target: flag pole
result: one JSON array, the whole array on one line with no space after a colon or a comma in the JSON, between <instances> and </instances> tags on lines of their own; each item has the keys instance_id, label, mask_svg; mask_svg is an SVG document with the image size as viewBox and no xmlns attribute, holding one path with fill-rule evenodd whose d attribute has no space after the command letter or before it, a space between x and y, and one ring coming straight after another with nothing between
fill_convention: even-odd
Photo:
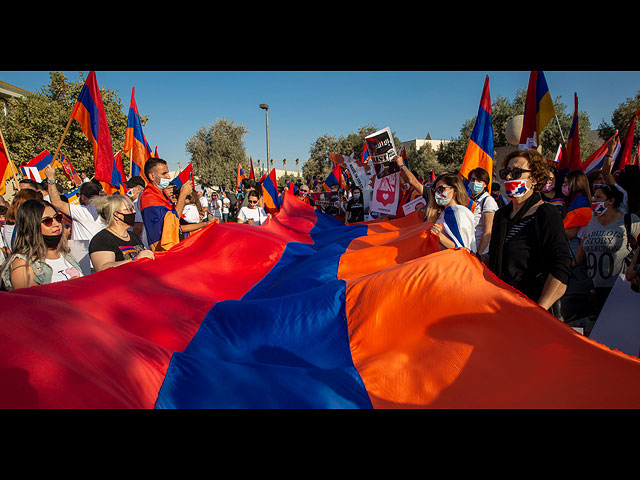
<instances>
[{"instance_id":1,"label":"flag pole","mask_svg":"<svg viewBox=\"0 0 640 480\"><path fill-rule=\"evenodd\" d=\"M69 128L72 120L74 119L71 115L62 136L52 160L51 164L55 165L55 162L58 155L63 142Z\"/></svg>"},{"instance_id":2,"label":"flag pole","mask_svg":"<svg viewBox=\"0 0 640 480\"><path fill-rule=\"evenodd\" d=\"M15 188L18 189L19 187L19 181L17 177L17 170L12 160L11 160L9 152L8 147L4 139L1 128L0 130L0 140L6 152L9 165L11 166L13 179L15 183Z\"/></svg>"},{"instance_id":3,"label":"flag pole","mask_svg":"<svg viewBox=\"0 0 640 480\"><path fill-rule=\"evenodd\" d=\"M560 125L559 120L557 116L557 114L554 114L562 139L562 143L566 145L565 137L564 136Z\"/></svg>"}]
</instances>

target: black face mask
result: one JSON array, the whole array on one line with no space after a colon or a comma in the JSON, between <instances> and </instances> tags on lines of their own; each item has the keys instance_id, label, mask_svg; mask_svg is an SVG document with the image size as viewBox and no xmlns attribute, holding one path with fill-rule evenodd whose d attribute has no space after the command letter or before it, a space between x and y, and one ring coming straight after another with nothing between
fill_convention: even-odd
<instances>
[{"instance_id":1,"label":"black face mask","mask_svg":"<svg viewBox=\"0 0 640 480\"><path fill-rule=\"evenodd\" d=\"M135 222L135 213L129 213L125 214L120 214L124 217L119 220L121 220L125 223L130 226L133 226Z\"/></svg>"},{"instance_id":2,"label":"black face mask","mask_svg":"<svg viewBox=\"0 0 640 480\"><path fill-rule=\"evenodd\" d=\"M62 232L61 234L55 235L43 235L42 234L45 245L50 249L57 248L60 242L62 236Z\"/></svg>"}]
</instances>

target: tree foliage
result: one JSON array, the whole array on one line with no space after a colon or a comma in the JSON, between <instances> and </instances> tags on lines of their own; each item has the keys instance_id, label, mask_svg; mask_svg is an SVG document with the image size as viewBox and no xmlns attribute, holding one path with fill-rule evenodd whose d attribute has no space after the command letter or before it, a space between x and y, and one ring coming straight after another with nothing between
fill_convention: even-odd
<instances>
[{"instance_id":1,"label":"tree foliage","mask_svg":"<svg viewBox=\"0 0 640 480\"><path fill-rule=\"evenodd\" d=\"M203 127L192 137L188 141L185 148L192 158L194 175L199 178L199 182L206 187L215 186L235 187L237 175L238 164L246 164L246 156L243 138L249 131L244 125L239 125L225 119L218 119L215 123Z\"/></svg>"},{"instance_id":2,"label":"tree foliage","mask_svg":"<svg viewBox=\"0 0 640 480\"><path fill-rule=\"evenodd\" d=\"M611 118L611 124L603 120L599 126L599 135L603 142L607 140L618 130L621 141L627 132L630 120L634 114L640 107L640 89L634 97L627 98L625 102L620 104L613 112ZM633 149L637 148L638 143L640 140L640 122L636 119L634 134Z\"/></svg>"},{"instance_id":3,"label":"tree foliage","mask_svg":"<svg viewBox=\"0 0 640 480\"><path fill-rule=\"evenodd\" d=\"M50 72L50 83L39 90L24 97L9 98L8 103L8 115L0 120L0 126L12 160L17 166L34 158L44 150L54 154L62 137L74 106L86 79L81 71L78 81L72 82L68 81L65 75L60 72ZM93 176L95 170L92 146L82 131L78 122L74 120L70 124L59 152L69 158L77 172L85 171L89 177ZM112 146L114 154L123 148L127 117L123 112L123 104L116 91L100 87L100 92L106 115L112 142ZM69 186L61 171L57 170L58 178L61 183ZM129 163L125 161L125 173L129 172ZM142 118L144 124L147 118Z\"/></svg>"}]
</instances>

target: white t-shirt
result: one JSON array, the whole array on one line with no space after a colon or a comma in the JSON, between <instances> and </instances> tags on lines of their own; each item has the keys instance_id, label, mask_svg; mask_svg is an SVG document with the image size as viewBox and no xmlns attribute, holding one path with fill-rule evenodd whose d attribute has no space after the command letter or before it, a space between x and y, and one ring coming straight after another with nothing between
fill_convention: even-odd
<instances>
[{"instance_id":1,"label":"white t-shirt","mask_svg":"<svg viewBox=\"0 0 640 480\"><path fill-rule=\"evenodd\" d=\"M474 211L474 215L476 223L475 232L476 246L479 246L481 240L484 232L484 226L482 220L482 215L485 213L490 213L498 210L498 206L495 200L488 192L484 192L476 201L476 206ZM479 253L488 253L488 244L484 252Z\"/></svg>"},{"instance_id":2,"label":"white t-shirt","mask_svg":"<svg viewBox=\"0 0 640 480\"><path fill-rule=\"evenodd\" d=\"M200 200L201 207L204 209L208 208L208 202L207 197L203 195L199 200Z\"/></svg>"},{"instance_id":3,"label":"white t-shirt","mask_svg":"<svg viewBox=\"0 0 640 480\"><path fill-rule=\"evenodd\" d=\"M219 198L217 199L212 199L211 204L211 208L210 212L213 216L221 218L222 216L222 202Z\"/></svg>"},{"instance_id":4,"label":"white t-shirt","mask_svg":"<svg viewBox=\"0 0 640 480\"><path fill-rule=\"evenodd\" d=\"M246 206L241 208L238 214L237 218L246 222L246 221L250 219L254 220L254 225L262 225L268 218L266 211L262 207L250 208Z\"/></svg>"},{"instance_id":5,"label":"white t-shirt","mask_svg":"<svg viewBox=\"0 0 640 480\"><path fill-rule=\"evenodd\" d=\"M91 205L87 206L69 204L72 221L72 240L91 240L95 234L105 228L105 226L95 208Z\"/></svg>"},{"instance_id":6,"label":"white t-shirt","mask_svg":"<svg viewBox=\"0 0 640 480\"><path fill-rule=\"evenodd\" d=\"M46 258L45 262L52 268L53 272L52 276L51 283L68 280L75 277L81 277L83 273L79 271L68 262L64 257L65 256L60 255L59 259L50 259Z\"/></svg>"},{"instance_id":7,"label":"white t-shirt","mask_svg":"<svg viewBox=\"0 0 640 480\"><path fill-rule=\"evenodd\" d=\"M15 224L9 225L10 224L5 224L2 229L2 237L5 245L11 252L12 250L12 246L11 242L13 233L15 228Z\"/></svg>"},{"instance_id":8,"label":"white t-shirt","mask_svg":"<svg viewBox=\"0 0 640 480\"><path fill-rule=\"evenodd\" d=\"M187 222L192 224L200 222L200 216L196 205L190 204L184 206L182 214L182 218Z\"/></svg>"},{"instance_id":9,"label":"white t-shirt","mask_svg":"<svg viewBox=\"0 0 640 480\"><path fill-rule=\"evenodd\" d=\"M227 214L229 213L230 201L226 196L223 200L222 212L223 214Z\"/></svg>"}]
</instances>

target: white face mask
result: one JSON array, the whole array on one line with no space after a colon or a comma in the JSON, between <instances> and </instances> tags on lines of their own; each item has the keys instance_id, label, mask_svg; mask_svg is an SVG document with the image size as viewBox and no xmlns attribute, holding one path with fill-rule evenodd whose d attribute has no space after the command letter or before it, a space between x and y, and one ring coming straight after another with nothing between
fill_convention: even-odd
<instances>
[{"instance_id":1,"label":"white face mask","mask_svg":"<svg viewBox=\"0 0 640 480\"><path fill-rule=\"evenodd\" d=\"M166 178L162 178L164 177L160 178L159 183L157 184L160 189L162 190L168 187L169 187L171 180Z\"/></svg>"},{"instance_id":2,"label":"white face mask","mask_svg":"<svg viewBox=\"0 0 640 480\"><path fill-rule=\"evenodd\" d=\"M450 198L448 196L435 192L434 195L436 203L441 206L445 206L450 202Z\"/></svg>"}]
</instances>

